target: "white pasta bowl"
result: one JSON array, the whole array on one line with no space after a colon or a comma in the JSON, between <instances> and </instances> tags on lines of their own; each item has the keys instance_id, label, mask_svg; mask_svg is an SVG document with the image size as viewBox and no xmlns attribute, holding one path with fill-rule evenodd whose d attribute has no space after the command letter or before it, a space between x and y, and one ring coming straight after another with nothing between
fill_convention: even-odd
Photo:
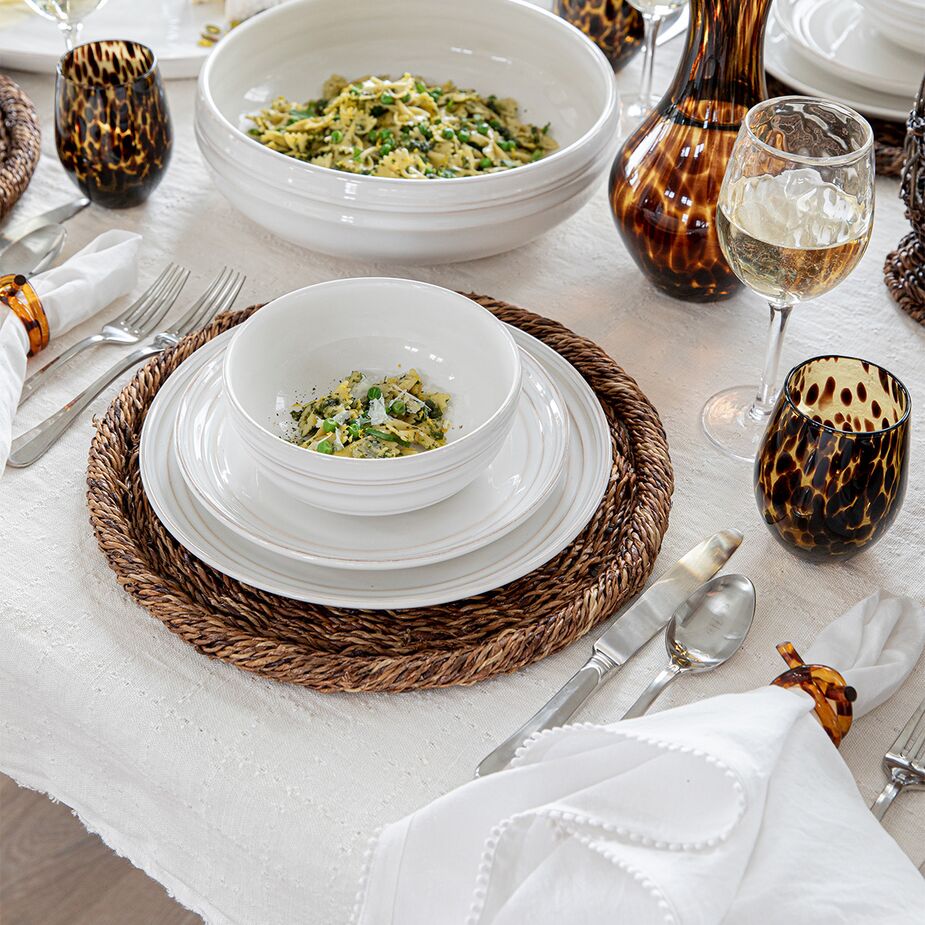
<instances>
[{"instance_id":1,"label":"white pasta bowl","mask_svg":"<svg viewBox=\"0 0 925 925\"><path fill-rule=\"evenodd\" d=\"M247 217L282 237L306 247L338 256L417 263L451 262L503 252L535 238L571 215L586 202L610 166L618 144L619 103L612 70L603 54L583 34L558 17L522 0L472 0L455 4L421 0L352 0L348 10L340 0L296 0L261 14L237 28L215 48L201 71L196 104L196 134L205 162L219 190ZM300 101L319 96L323 82L334 73L351 78L369 74L401 75L406 69L436 83L450 80L462 87L519 101L522 120L542 125L548 122L560 148L537 162L503 172L451 179L409 180L357 175L305 163L272 150L247 134L248 117L280 95Z\"/></svg>"},{"instance_id":2,"label":"white pasta bowl","mask_svg":"<svg viewBox=\"0 0 925 925\"><path fill-rule=\"evenodd\" d=\"M448 289L405 279L365 278L338 280L294 291L265 306L243 325L226 352L223 369L223 386L230 422L260 468L294 496L318 507L347 514L385 515L418 509L443 500L466 486L490 464L510 432L520 395L522 374L519 352L506 326L478 304ZM358 459L333 456L302 448L287 440L294 426L290 412L295 403L324 394L354 369L372 378L415 367L429 390L448 392L450 397L447 445L418 454L386 459Z\"/></svg>"}]
</instances>

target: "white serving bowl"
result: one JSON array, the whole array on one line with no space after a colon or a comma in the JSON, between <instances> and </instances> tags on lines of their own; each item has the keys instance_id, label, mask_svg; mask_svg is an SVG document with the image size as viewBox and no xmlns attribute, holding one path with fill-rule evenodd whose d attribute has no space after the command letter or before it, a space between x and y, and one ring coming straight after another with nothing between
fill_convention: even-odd
<instances>
[{"instance_id":1,"label":"white serving bowl","mask_svg":"<svg viewBox=\"0 0 925 925\"><path fill-rule=\"evenodd\" d=\"M618 144L619 103L611 66L596 46L564 20L523 0L468 0L460 5L423 0L352 0L348 8L339 0L296 0L252 18L218 44L201 71L196 104L196 136L215 183L233 205L258 224L295 243L336 256L421 263L451 262L499 253L525 243L567 218L586 202L610 166ZM505 172L472 177L419 181L355 175L301 162L270 149L246 134L247 117L281 94L300 101L319 95L322 83L333 73L354 77L371 73L398 75L407 69L434 81L452 80L458 85L519 100L523 120L548 123L561 148L538 162Z\"/></svg>"},{"instance_id":2,"label":"white serving bowl","mask_svg":"<svg viewBox=\"0 0 925 925\"><path fill-rule=\"evenodd\" d=\"M242 326L224 355L223 384L230 422L261 469L293 495L315 506L347 514L384 515L414 510L441 501L468 485L494 458L511 429L521 390L521 364L518 350L505 325L477 303L448 289L405 279L365 278L338 280L294 291L265 306ZM325 393L355 368L373 377L413 367L420 372L427 388L451 394L447 445L419 454L388 459L356 459L331 456L301 448L284 439L293 427L290 411L294 403Z\"/></svg>"}]
</instances>

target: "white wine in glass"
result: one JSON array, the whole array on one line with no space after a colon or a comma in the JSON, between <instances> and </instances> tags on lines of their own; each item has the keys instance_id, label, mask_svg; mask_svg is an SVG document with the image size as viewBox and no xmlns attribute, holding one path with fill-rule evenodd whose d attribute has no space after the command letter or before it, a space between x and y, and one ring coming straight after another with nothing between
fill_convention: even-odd
<instances>
[{"instance_id":1,"label":"white wine in glass","mask_svg":"<svg viewBox=\"0 0 925 925\"><path fill-rule=\"evenodd\" d=\"M105 4L108 0L26 0L27 4L40 15L56 23L63 34L67 50L73 49L78 41L81 28L86 17Z\"/></svg>"},{"instance_id":2,"label":"white wine in glass","mask_svg":"<svg viewBox=\"0 0 925 925\"><path fill-rule=\"evenodd\" d=\"M717 205L717 231L722 251L735 275L753 291L767 298L771 311L771 327L761 384L723 390L708 401L701 416L704 430L713 443L735 458L753 460L777 394L776 377L785 328L793 305L827 293L851 274L869 243L874 211L874 166L872 129L863 117L842 105L806 97L782 97L757 104L745 117L729 161Z\"/></svg>"}]
</instances>

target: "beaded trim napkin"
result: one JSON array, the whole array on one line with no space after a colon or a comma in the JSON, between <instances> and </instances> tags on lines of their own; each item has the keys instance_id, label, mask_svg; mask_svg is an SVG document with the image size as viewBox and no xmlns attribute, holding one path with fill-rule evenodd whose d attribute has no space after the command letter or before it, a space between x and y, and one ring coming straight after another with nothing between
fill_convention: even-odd
<instances>
[{"instance_id":1,"label":"beaded trim napkin","mask_svg":"<svg viewBox=\"0 0 925 925\"><path fill-rule=\"evenodd\" d=\"M162 383L196 348L249 317L256 307L225 315L147 363L114 400L104 417L97 422L88 462L88 500L91 522L102 550L121 585L144 609L200 652L271 679L308 686L323 691L399 691L473 683L524 667L570 644L612 614L641 590L653 567L668 522L673 476L666 439L658 414L633 379L597 345L549 319L493 299L470 295L502 320L538 337L571 362L584 376L599 397L610 428L613 456L611 477L605 495L589 524L569 547L541 568L492 592L441 606L393 611L341 609L303 603L255 590L206 566L176 542L156 518L144 494L137 463L143 418Z\"/></svg>"}]
</instances>

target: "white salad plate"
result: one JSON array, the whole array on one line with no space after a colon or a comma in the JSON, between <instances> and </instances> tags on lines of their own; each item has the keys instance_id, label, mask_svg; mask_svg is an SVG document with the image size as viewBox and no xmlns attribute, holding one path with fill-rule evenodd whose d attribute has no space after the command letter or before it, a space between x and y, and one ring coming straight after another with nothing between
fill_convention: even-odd
<instances>
[{"instance_id":1,"label":"white salad plate","mask_svg":"<svg viewBox=\"0 0 925 925\"><path fill-rule=\"evenodd\" d=\"M222 0L194 3L189 0L160 0L156 3L142 3L123 0L111 0L87 17L79 39L82 43L105 39L129 39L146 45L154 51L162 76L166 79L195 78L211 50L198 44L207 23L225 27L226 21ZM0 67L53 74L65 49L62 34L53 22L36 14L23 3L13 8L0 6Z\"/></svg>"},{"instance_id":2,"label":"white salad plate","mask_svg":"<svg viewBox=\"0 0 925 925\"><path fill-rule=\"evenodd\" d=\"M917 55L920 61L925 57L925 0L861 0L865 8L889 41Z\"/></svg>"},{"instance_id":3,"label":"white salad plate","mask_svg":"<svg viewBox=\"0 0 925 925\"><path fill-rule=\"evenodd\" d=\"M270 475L261 470L227 418L222 379L224 344L202 366L180 400L176 428L177 455L184 480L199 502L231 531L281 556L343 569L386 569L425 565L459 556L493 542L523 523L549 497L562 472L568 436L568 418L558 390L536 359L523 352L523 390L512 429L494 460L480 476L452 497L423 509L381 517L347 516L318 508L294 498Z\"/></svg>"},{"instance_id":4,"label":"white salad plate","mask_svg":"<svg viewBox=\"0 0 925 925\"><path fill-rule=\"evenodd\" d=\"M827 98L855 109L864 115L899 121L905 121L913 105L914 97L887 93L850 82L810 62L795 48L796 43L785 33L773 6L766 33L765 50L765 65L768 72L801 93Z\"/></svg>"},{"instance_id":5,"label":"white salad plate","mask_svg":"<svg viewBox=\"0 0 925 925\"><path fill-rule=\"evenodd\" d=\"M610 478L612 454L609 429L601 405L581 374L554 350L516 329L514 340L546 370L560 392L569 417L569 435L563 474L548 498L528 520L490 545L447 561L411 568L380 570L334 569L281 556L237 535L208 513L185 485L176 452L175 424L181 398L203 365L227 344L227 333L197 351L173 373L156 396L145 421L140 445L140 472L146 494L158 518L179 543L211 567L250 586L293 599L338 607L397 609L440 604L492 590L528 574L561 552L584 529L600 502Z\"/></svg>"},{"instance_id":6,"label":"white salad plate","mask_svg":"<svg viewBox=\"0 0 925 925\"><path fill-rule=\"evenodd\" d=\"M915 96L925 70L925 43L917 53L890 42L881 23L858 0L775 0L774 8L781 27L793 41L795 49L813 63L831 73L857 84L892 95L905 94Z\"/></svg>"}]
</instances>

